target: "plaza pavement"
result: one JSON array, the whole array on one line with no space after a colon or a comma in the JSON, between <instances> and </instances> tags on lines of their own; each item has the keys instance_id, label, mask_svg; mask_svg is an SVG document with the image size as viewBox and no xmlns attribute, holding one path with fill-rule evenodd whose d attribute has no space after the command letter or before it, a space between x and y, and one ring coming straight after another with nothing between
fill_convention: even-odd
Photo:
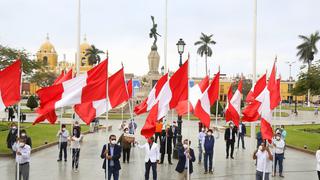
<instances>
[{"instance_id":1,"label":"plaza pavement","mask_svg":"<svg viewBox=\"0 0 320 180\"><path fill-rule=\"evenodd\" d=\"M111 133L116 134L118 138L121 133L117 129L121 121L117 120L110 120L109 124L113 125L113 130L110 132L101 131L97 133L90 134L85 136L81 148L79 173L72 172L70 151L68 151L68 162L57 162L58 151L57 146L51 147L41 151L32 154L31 160L30 177L31 180L88 180L93 179L97 180L104 179L104 173L102 169L102 159L100 159L100 155L102 147L107 141L108 137ZM216 144L214 175L204 174L203 164L194 163L194 172L191 179L198 179L237 180L241 179L246 180L255 180L255 168L252 156L253 151L249 145L250 139L246 138L247 150L239 150L235 149L235 160L225 159L225 143L223 139L223 132L221 132ZM315 168L316 163L314 155L307 154L287 148L286 153L286 158L284 161L284 174L285 178L270 178L276 180L280 179L297 180L310 180L317 179ZM131 160L129 164L123 164L121 159L121 164L122 168L120 172L120 180L144 180L144 152L136 147L131 149ZM169 165L166 158L164 165L158 165L158 180L172 180L177 179L177 173L175 169L178 160L173 160L173 165ZM184 121L183 126L183 138L189 138L193 141L191 147L195 150L196 160L198 152L196 140L198 127L196 121ZM0 180L14 180L14 160L7 158L0 158ZM143 124L143 119L137 117L138 127L138 134ZM144 138L138 135L137 140L141 143L145 142Z\"/></svg>"}]
</instances>

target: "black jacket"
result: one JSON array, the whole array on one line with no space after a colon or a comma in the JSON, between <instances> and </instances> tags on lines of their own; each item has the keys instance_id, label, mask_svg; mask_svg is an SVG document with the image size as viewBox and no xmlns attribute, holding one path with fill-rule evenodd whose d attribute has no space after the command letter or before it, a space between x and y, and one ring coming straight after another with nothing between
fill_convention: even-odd
<instances>
[{"instance_id":1,"label":"black jacket","mask_svg":"<svg viewBox=\"0 0 320 180\"><path fill-rule=\"evenodd\" d=\"M112 159L114 162L114 166L115 170L120 170L121 168L119 158L120 160L121 154L121 148L120 146L116 144L114 147L114 149ZM105 153L106 149L106 145L104 145L100 156L104 160L102 168L105 169L106 169L106 157ZM110 146L108 143L108 154L110 157ZM108 167L110 164L110 160L108 160Z\"/></svg>"},{"instance_id":2,"label":"black jacket","mask_svg":"<svg viewBox=\"0 0 320 180\"><path fill-rule=\"evenodd\" d=\"M160 142L160 153L163 154L167 153L168 154L172 154L172 141L173 135L172 131L169 130L168 133L168 135L166 135L166 132L162 132L162 134Z\"/></svg>"},{"instance_id":3,"label":"black jacket","mask_svg":"<svg viewBox=\"0 0 320 180\"><path fill-rule=\"evenodd\" d=\"M18 130L16 129L14 130L10 129L8 134L7 137L7 141L6 139L7 143L7 148L11 149L13 144L15 143L17 136L17 134Z\"/></svg>"},{"instance_id":4,"label":"black jacket","mask_svg":"<svg viewBox=\"0 0 320 180\"><path fill-rule=\"evenodd\" d=\"M241 123L240 125L239 123L239 129L240 131L240 126L241 124L241 129L242 133L241 134L239 130L239 134L242 135L246 135L246 128L245 124Z\"/></svg>"},{"instance_id":5,"label":"black jacket","mask_svg":"<svg viewBox=\"0 0 320 180\"><path fill-rule=\"evenodd\" d=\"M184 149L183 147L178 150L178 162L175 170L180 173L182 173L185 169L185 164L187 161L187 159L184 153ZM189 161L189 173L191 174L193 171L193 161L194 163L196 159L195 158L194 152L192 148L190 148L190 153L191 159Z\"/></svg>"},{"instance_id":6,"label":"black jacket","mask_svg":"<svg viewBox=\"0 0 320 180\"><path fill-rule=\"evenodd\" d=\"M227 141L235 142L235 138L237 131L238 130L234 127L232 130L232 137L230 140L230 128L227 128L225 131L224 139Z\"/></svg>"}]
</instances>

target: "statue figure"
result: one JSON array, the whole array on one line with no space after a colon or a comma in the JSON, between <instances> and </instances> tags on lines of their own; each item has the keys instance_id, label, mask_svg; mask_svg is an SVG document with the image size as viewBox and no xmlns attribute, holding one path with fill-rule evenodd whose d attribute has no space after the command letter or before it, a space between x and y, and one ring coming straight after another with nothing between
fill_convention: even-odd
<instances>
[{"instance_id":1,"label":"statue figure","mask_svg":"<svg viewBox=\"0 0 320 180\"><path fill-rule=\"evenodd\" d=\"M152 15L151 17L153 24L153 26L150 31L149 36L150 38L154 38L154 40L153 44L151 48L151 50L157 50L157 46L156 44L157 40L157 36L161 37L161 35L157 33L157 25L154 20L154 18Z\"/></svg>"}]
</instances>

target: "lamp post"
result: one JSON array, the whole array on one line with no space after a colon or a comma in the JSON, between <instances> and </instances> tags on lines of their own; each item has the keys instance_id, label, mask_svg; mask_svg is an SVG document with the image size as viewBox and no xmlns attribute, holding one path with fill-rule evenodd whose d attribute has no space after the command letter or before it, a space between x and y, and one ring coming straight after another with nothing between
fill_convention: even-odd
<instances>
[{"instance_id":1,"label":"lamp post","mask_svg":"<svg viewBox=\"0 0 320 180\"><path fill-rule=\"evenodd\" d=\"M175 147L174 146L173 157L174 159L178 159L178 149L182 147L182 116L178 116L177 125L178 123L177 136L177 143ZM186 44L185 43L182 38L180 38L176 45L177 45L177 49L180 56L179 65L180 68L182 65L182 55L184 52L184 48Z\"/></svg>"},{"instance_id":2,"label":"lamp post","mask_svg":"<svg viewBox=\"0 0 320 180\"><path fill-rule=\"evenodd\" d=\"M296 61L291 61L291 62L289 61L284 62L289 65L289 84L290 88L287 88L291 91L289 92L292 93L292 85L291 83L293 79L291 74L292 64L296 63ZM293 96L290 96L289 103L289 105L290 107L293 100ZM296 108L297 103L296 100L296 96L295 99L295 108L294 112L296 113L297 109L296 110L297 106Z\"/></svg>"}]
</instances>

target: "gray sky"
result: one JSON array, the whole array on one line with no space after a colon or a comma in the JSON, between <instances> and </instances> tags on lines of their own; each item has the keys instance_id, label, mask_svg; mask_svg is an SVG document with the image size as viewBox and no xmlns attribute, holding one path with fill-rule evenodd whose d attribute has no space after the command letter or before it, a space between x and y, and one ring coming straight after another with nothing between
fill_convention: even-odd
<instances>
[{"instance_id":1,"label":"gray sky","mask_svg":"<svg viewBox=\"0 0 320 180\"><path fill-rule=\"evenodd\" d=\"M182 37L187 44L185 51L191 54L191 76L204 76L204 59L196 55L196 48L193 44L198 40L201 32L214 35L214 39L217 43L213 48L213 57L209 58L210 71L215 74L220 64L222 73L230 75L240 73L248 74L252 72L252 48L253 16L253 0L169 0L168 17L168 66L171 71L177 69L179 57L177 53L176 42ZM122 60L124 64L126 72L132 72L139 75L147 73L148 69L147 57L153 40L148 37L152 23L149 15L154 15L157 23L159 34L164 35L164 0L82 0L82 16L81 35L87 34L88 43L94 43L100 50L109 50L111 71L116 71L121 65ZM74 60L74 55L76 48L76 0L0 0L0 43L11 47L24 48L35 54L44 40L47 32L50 36L50 41L54 44L59 56L59 60L62 60L64 52L70 61ZM297 36L301 34L308 35L320 29L319 0L258 0L258 35L257 58L257 73L263 73L267 67L270 72L275 55L278 55L278 68L285 80L289 74L289 66L283 62L297 60L296 47L300 42ZM163 37L158 42L158 50L161 57L160 67L163 63ZM296 63L292 68L293 75L298 74L300 63ZM187 57L186 52L183 59Z\"/></svg>"}]
</instances>

